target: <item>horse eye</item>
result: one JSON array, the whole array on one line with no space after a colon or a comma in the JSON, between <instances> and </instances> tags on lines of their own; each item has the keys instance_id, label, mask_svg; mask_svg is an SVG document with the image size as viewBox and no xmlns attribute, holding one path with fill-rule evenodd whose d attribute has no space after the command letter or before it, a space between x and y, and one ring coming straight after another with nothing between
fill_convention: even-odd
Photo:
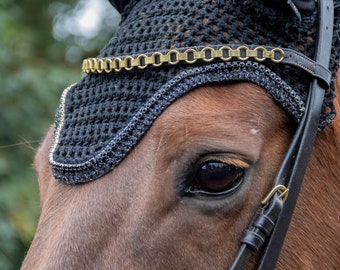
<instances>
[{"instance_id":1,"label":"horse eye","mask_svg":"<svg viewBox=\"0 0 340 270\"><path fill-rule=\"evenodd\" d=\"M189 186L186 191L188 193L195 194L212 195L210 196L219 195L225 195L229 194L237 189L241 184L244 177L244 173L245 169L234 165L225 163L218 161L211 161L203 164L197 171L194 178Z\"/></svg>"}]
</instances>

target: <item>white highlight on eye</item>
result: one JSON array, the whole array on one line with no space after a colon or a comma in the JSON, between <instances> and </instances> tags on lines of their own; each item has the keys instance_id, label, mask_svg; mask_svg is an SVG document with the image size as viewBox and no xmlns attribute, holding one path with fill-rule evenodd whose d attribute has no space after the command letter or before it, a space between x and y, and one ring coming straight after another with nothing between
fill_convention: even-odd
<instances>
[{"instance_id":1,"label":"white highlight on eye","mask_svg":"<svg viewBox=\"0 0 340 270\"><path fill-rule=\"evenodd\" d=\"M251 134L256 135L257 134L259 130L255 128L252 128L251 130Z\"/></svg>"}]
</instances>

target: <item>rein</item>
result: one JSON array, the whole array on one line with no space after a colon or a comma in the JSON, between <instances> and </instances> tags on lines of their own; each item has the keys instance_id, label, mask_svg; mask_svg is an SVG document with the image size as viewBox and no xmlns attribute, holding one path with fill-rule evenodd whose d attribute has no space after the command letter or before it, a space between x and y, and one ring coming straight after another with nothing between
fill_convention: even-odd
<instances>
[{"instance_id":1,"label":"rein","mask_svg":"<svg viewBox=\"0 0 340 270\"><path fill-rule=\"evenodd\" d=\"M313 146L317 132L319 119L325 91L316 78L311 83L307 102L306 111L294 136L293 140L277 175L274 180L273 189L262 203L264 204L256 213L241 242L241 246L230 270L243 269L254 251L258 251L265 242L266 242L258 267L259 270L270 269L274 269L278 259L293 213ZM330 59L333 30L334 9L332 0L318 0L319 18L319 30L315 61L320 64L327 67Z\"/></svg>"}]
</instances>

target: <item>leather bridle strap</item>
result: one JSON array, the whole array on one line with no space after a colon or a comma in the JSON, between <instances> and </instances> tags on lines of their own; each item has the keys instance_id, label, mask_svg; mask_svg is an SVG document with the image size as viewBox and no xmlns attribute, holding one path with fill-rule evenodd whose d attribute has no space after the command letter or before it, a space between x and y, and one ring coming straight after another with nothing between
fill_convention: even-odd
<instances>
[{"instance_id":1,"label":"leather bridle strap","mask_svg":"<svg viewBox=\"0 0 340 270\"><path fill-rule=\"evenodd\" d=\"M231 268L233 270L240 269L244 269L252 253L259 250L266 240L266 238L270 237L260 260L258 269L265 270L274 269L293 213L304 175L312 148L318 125L318 120L322 105L324 90L318 87L309 92L308 101L306 108L306 113L299 126L284 161L274 182L274 187L282 186L288 188L285 193L285 197L289 189L289 195L286 201L281 199L283 193L286 189L278 190L265 205L258 210L246 232L241 242L242 244L238 254Z\"/></svg>"},{"instance_id":2,"label":"leather bridle strap","mask_svg":"<svg viewBox=\"0 0 340 270\"><path fill-rule=\"evenodd\" d=\"M293 166L288 166L284 168L280 180L283 181L287 179L292 179L285 184L289 191L289 195L277 220L273 231L262 255L258 269L274 269L276 263L278 259L294 210L306 169L310 156L317 131L320 113L322 106L324 94L324 90L317 85L309 93L310 104L307 113L307 118L305 121L302 133L297 140L298 149L294 149L289 153L293 162Z\"/></svg>"},{"instance_id":3,"label":"leather bridle strap","mask_svg":"<svg viewBox=\"0 0 340 270\"><path fill-rule=\"evenodd\" d=\"M264 242L267 242L262 254L259 264L258 269L263 270L274 269L280 253L296 203L303 179L313 146L318 127L319 119L324 97L324 90L315 77L311 84L308 95L305 114L301 121L295 134L291 145L288 151L277 175L274 181L274 187L284 187L278 188L265 205L258 210L243 238L241 247L233 264L230 269L244 269L252 253L260 249ZM332 0L319 0L319 30L315 61L327 67L328 68L331 51L332 42L334 9ZM289 188L289 194L288 198L285 188ZM269 237L269 241L265 239Z\"/></svg>"},{"instance_id":4,"label":"leather bridle strap","mask_svg":"<svg viewBox=\"0 0 340 270\"><path fill-rule=\"evenodd\" d=\"M297 143L298 148L297 152L288 153L288 158L294 160L293 166L288 165L284 167L282 165L278 177L274 180L274 185L286 183L286 186L289 190L289 196L284 205L283 209L275 227L263 253L260 261L258 269L274 269L280 253L294 210L311 153L317 132L320 114L324 98L324 91L317 80L318 79L314 79L310 87L308 98L308 107L305 114L305 123L302 123L302 134L297 135L302 138L291 145L295 148ZM318 45L316 49L315 61L326 67L329 66L332 44L334 16L334 11L333 0L319 0L319 26ZM290 169L291 171L290 177L286 178L289 174Z\"/></svg>"}]
</instances>

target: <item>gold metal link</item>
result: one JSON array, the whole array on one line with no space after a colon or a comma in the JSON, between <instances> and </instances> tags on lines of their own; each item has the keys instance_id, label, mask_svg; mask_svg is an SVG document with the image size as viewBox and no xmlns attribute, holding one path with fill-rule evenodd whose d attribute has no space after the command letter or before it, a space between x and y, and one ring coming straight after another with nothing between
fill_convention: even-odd
<instances>
[{"instance_id":1,"label":"gold metal link","mask_svg":"<svg viewBox=\"0 0 340 270\"><path fill-rule=\"evenodd\" d=\"M164 63L161 60L162 54L160 52L156 52L152 54L153 60L153 61L152 65L156 67L160 66Z\"/></svg>"},{"instance_id":2,"label":"gold metal link","mask_svg":"<svg viewBox=\"0 0 340 270\"><path fill-rule=\"evenodd\" d=\"M145 54L141 54L137 56L126 56L123 58L116 57L110 58L90 58L83 60L82 67L83 72L88 73L100 73L104 72L109 73L113 71L119 72L123 70L129 71L136 67L140 69L143 69L151 65L155 67L158 67L165 63L175 65L181 62L192 64L199 60L206 62L210 62L216 60L229 61L235 58L241 61L245 61L251 58L259 62L268 59L276 63L282 62L284 58L284 51L280 48L276 48L269 50L263 46L259 46L254 49L250 49L248 46L242 45L234 49L228 46L223 46L217 49L210 47L204 47L203 49L199 50L192 48L187 49L183 52L174 49L164 53L160 52L155 52L148 56Z\"/></svg>"},{"instance_id":3,"label":"gold metal link","mask_svg":"<svg viewBox=\"0 0 340 270\"><path fill-rule=\"evenodd\" d=\"M104 70L107 74L108 73L112 70L112 60L110 59L105 59L104 62Z\"/></svg>"},{"instance_id":4,"label":"gold metal link","mask_svg":"<svg viewBox=\"0 0 340 270\"><path fill-rule=\"evenodd\" d=\"M180 61L186 61L188 56L187 55L185 52L183 53L178 53L177 56L177 60Z\"/></svg>"},{"instance_id":5,"label":"gold metal link","mask_svg":"<svg viewBox=\"0 0 340 270\"><path fill-rule=\"evenodd\" d=\"M206 47L201 51L203 52L203 56L202 60L206 62L210 62L214 60L214 56L213 55L214 49L210 47Z\"/></svg>"},{"instance_id":6,"label":"gold metal link","mask_svg":"<svg viewBox=\"0 0 340 270\"><path fill-rule=\"evenodd\" d=\"M84 60L83 60L82 64L82 68L83 72L86 72L87 68L88 70L87 66L88 60L86 59Z\"/></svg>"},{"instance_id":7,"label":"gold metal link","mask_svg":"<svg viewBox=\"0 0 340 270\"><path fill-rule=\"evenodd\" d=\"M272 53L270 57L270 58L273 62L277 63L281 62L284 58L284 51L280 48L275 48L271 50L271 54ZM277 58L275 57L276 53L277 54L281 57Z\"/></svg>"},{"instance_id":8,"label":"gold metal link","mask_svg":"<svg viewBox=\"0 0 340 270\"><path fill-rule=\"evenodd\" d=\"M93 70L99 71L97 70L99 70L98 66L99 68L99 60L102 60L100 59L98 60L93 60Z\"/></svg>"},{"instance_id":9,"label":"gold metal link","mask_svg":"<svg viewBox=\"0 0 340 270\"><path fill-rule=\"evenodd\" d=\"M260 62L265 60L266 58L265 53L267 52L266 48L262 47L264 46L259 46L254 49L255 55L256 56L253 56L255 60ZM268 58L268 55L267 56Z\"/></svg>"},{"instance_id":10,"label":"gold metal link","mask_svg":"<svg viewBox=\"0 0 340 270\"><path fill-rule=\"evenodd\" d=\"M205 56L205 52L201 51L197 51L195 54L195 58L198 60L203 59Z\"/></svg>"},{"instance_id":11,"label":"gold metal link","mask_svg":"<svg viewBox=\"0 0 340 270\"><path fill-rule=\"evenodd\" d=\"M156 57L158 60L158 57L160 57L158 53L154 53L149 57L145 58L145 64L148 65L158 66L160 64L156 62ZM160 60L159 62L161 62Z\"/></svg>"},{"instance_id":12,"label":"gold metal link","mask_svg":"<svg viewBox=\"0 0 340 270\"><path fill-rule=\"evenodd\" d=\"M124 58L125 65L125 69L127 70L131 70L134 66L133 67L132 63L134 59L132 56L126 56L128 57Z\"/></svg>"},{"instance_id":13,"label":"gold metal link","mask_svg":"<svg viewBox=\"0 0 340 270\"><path fill-rule=\"evenodd\" d=\"M98 62L98 66L97 71L98 73L102 73L104 69L103 67L104 63L104 60L103 59L99 59Z\"/></svg>"},{"instance_id":14,"label":"gold metal link","mask_svg":"<svg viewBox=\"0 0 340 270\"><path fill-rule=\"evenodd\" d=\"M89 64L89 70L92 72L96 72L95 65L95 64L97 60L95 58L91 58Z\"/></svg>"},{"instance_id":15,"label":"gold metal link","mask_svg":"<svg viewBox=\"0 0 340 270\"><path fill-rule=\"evenodd\" d=\"M238 52L237 60L238 59L242 61L248 60L249 58L249 53L250 49L248 47L244 46L241 46L236 49Z\"/></svg>"},{"instance_id":16,"label":"gold metal link","mask_svg":"<svg viewBox=\"0 0 340 270\"><path fill-rule=\"evenodd\" d=\"M170 50L167 54L168 58L169 56L168 61L168 63L172 65L178 64L180 60L179 61L179 57L178 57L180 53L176 50Z\"/></svg>"},{"instance_id":17,"label":"gold metal link","mask_svg":"<svg viewBox=\"0 0 340 270\"><path fill-rule=\"evenodd\" d=\"M137 59L136 57L137 62L137 66L139 69L143 69L147 67L146 60L147 56L144 54L140 54L142 55L138 55Z\"/></svg>"},{"instance_id":18,"label":"gold metal link","mask_svg":"<svg viewBox=\"0 0 340 270\"><path fill-rule=\"evenodd\" d=\"M223 57L223 52L220 50L213 50L212 54L214 59L220 58Z\"/></svg>"},{"instance_id":19,"label":"gold metal link","mask_svg":"<svg viewBox=\"0 0 340 270\"><path fill-rule=\"evenodd\" d=\"M232 48L228 46L224 46L219 49L222 53L221 60L226 61L228 61L232 59L231 53L232 49ZM225 53L228 56L224 56Z\"/></svg>"},{"instance_id":20,"label":"gold metal link","mask_svg":"<svg viewBox=\"0 0 340 270\"><path fill-rule=\"evenodd\" d=\"M186 55L186 59L184 61L187 63L191 64L197 61L197 58L198 60L196 53L197 55L197 51L194 49L188 49L183 53Z\"/></svg>"},{"instance_id":21,"label":"gold metal link","mask_svg":"<svg viewBox=\"0 0 340 270\"><path fill-rule=\"evenodd\" d=\"M113 70L116 70L114 71L119 72L121 69L120 65L121 59L119 58L115 58L112 60L113 64Z\"/></svg>"}]
</instances>

